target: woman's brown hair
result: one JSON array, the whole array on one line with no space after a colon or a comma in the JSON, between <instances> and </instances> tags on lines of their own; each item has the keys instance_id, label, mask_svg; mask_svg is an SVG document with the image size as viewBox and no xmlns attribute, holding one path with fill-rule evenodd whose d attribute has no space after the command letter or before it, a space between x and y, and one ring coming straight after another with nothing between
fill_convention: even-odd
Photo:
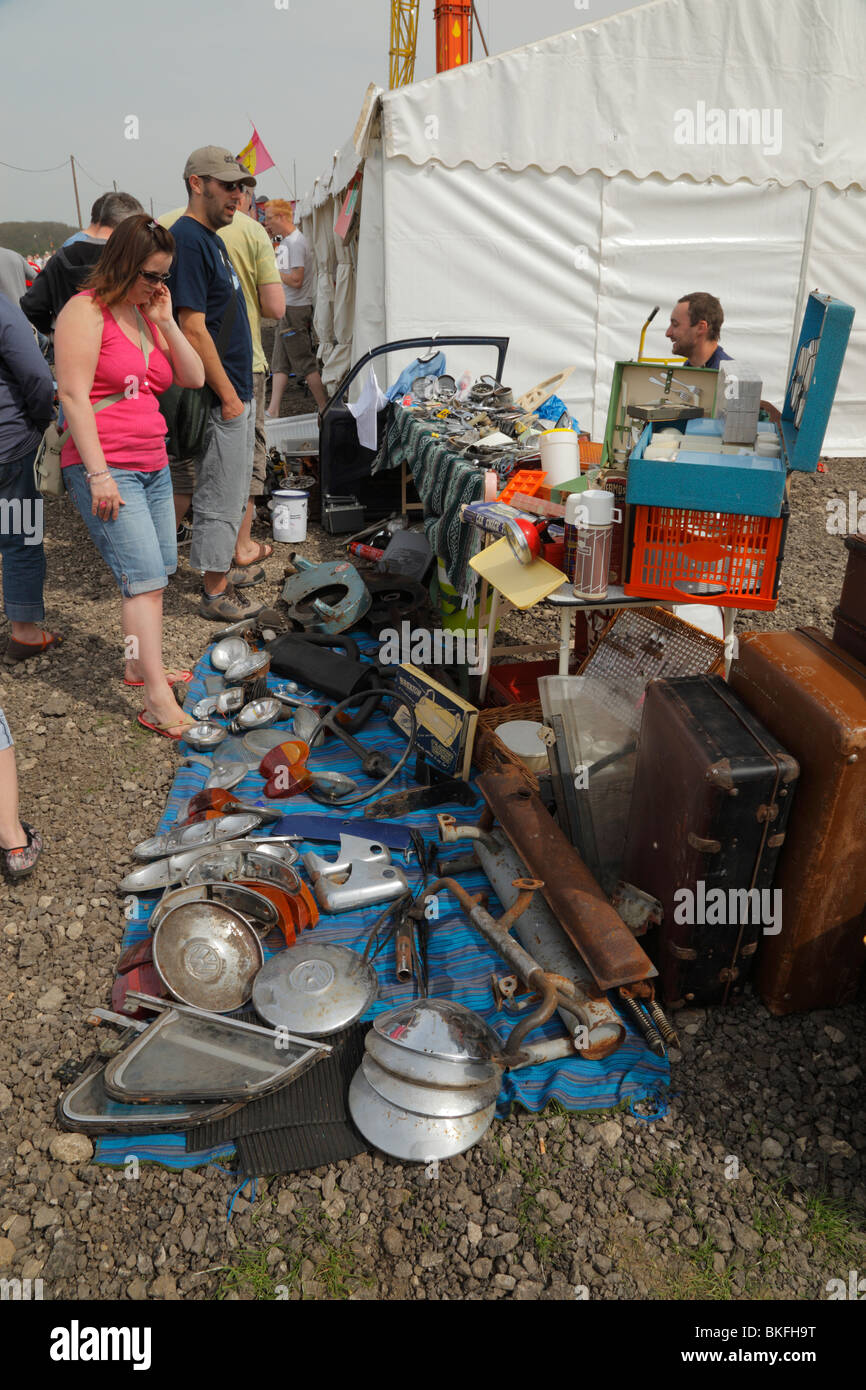
<instances>
[{"instance_id":1,"label":"woman's brown hair","mask_svg":"<svg viewBox=\"0 0 866 1390\"><path fill-rule=\"evenodd\" d=\"M95 295L107 308L122 301L134 282L146 260L154 253L175 254L175 241L169 230L161 226L145 214L137 214L124 219L113 232L96 264L81 288L93 290Z\"/></svg>"}]
</instances>

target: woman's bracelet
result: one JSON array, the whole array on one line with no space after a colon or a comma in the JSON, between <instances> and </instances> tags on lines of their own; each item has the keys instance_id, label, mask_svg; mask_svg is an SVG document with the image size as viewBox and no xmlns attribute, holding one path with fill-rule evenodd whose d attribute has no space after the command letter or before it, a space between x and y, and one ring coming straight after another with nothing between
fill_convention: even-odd
<instances>
[{"instance_id":1,"label":"woman's bracelet","mask_svg":"<svg viewBox=\"0 0 866 1390\"><path fill-rule=\"evenodd\" d=\"M89 486L91 485L94 480L104 477L110 476L110 468L105 468L105 469L97 472L87 473L86 480Z\"/></svg>"}]
</instances>

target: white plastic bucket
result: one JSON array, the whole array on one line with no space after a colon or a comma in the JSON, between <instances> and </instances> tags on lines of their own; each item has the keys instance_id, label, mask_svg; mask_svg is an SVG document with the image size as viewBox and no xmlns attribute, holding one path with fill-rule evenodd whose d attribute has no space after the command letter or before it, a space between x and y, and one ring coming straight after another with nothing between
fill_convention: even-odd
<instances>
[{"instance_id":1,"label":"white plastic bucket","mask_svg":"<svg viewBox=\"0 0 866 1390\"><path fill-rule=\"evenodd\" d=\"M578 437L573 429L553 429L545 432L540 436L539 447L541 458L541 466L547 473L544 485L552 486L576 480L580 477L580 461Z\"/></svg>"},{"instance_id":2,"label":"white plastic bucket","mask_svg":"<svg viewBox=\"0 0 866 1390\"><path fill-rule=\"evenodd\" d=\"M298 543L307 539L307 492L300 490L284 490L274 492L274 505L272 515L273 539L278 542Z\"/></svg>"}]
</instances>

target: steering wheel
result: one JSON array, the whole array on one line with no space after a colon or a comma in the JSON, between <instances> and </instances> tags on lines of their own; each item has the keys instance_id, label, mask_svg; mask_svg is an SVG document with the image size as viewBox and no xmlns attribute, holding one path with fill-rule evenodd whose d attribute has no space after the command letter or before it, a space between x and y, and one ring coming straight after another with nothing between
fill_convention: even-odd
<instances>
[{"instance_id":1,"label":"steering wheel","mask_svg":"<svg viewBox=\"0 0 866 1390\"><path fill-rule=\"evenodd\" d=\"M364 696L387 697L400 703L408 710L411 725L407 748L393 767L383 753L365 748L353 735L347 727L338 722L339 715L350 706L358 703L358 696L354 695L328 710L318 722L307 741L312 749L320 732L326 731L335 735L360 759L363 770L367 776L380 778L376 785L367 791L336 798L310 787L307 794L319 802L337 806L345 806L357 804L373 796L387 786L404 767L415 748L417 732L417 723L412 702L405 696L385 687L374 687L364 692Z\"/></svg>"}]
</instances>

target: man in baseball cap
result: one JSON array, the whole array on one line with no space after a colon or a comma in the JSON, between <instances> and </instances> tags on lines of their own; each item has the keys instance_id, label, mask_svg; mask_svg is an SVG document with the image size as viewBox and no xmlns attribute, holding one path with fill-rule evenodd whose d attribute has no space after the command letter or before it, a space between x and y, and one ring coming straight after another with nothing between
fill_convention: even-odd
<instances>
[{"instance_id":1,"label":"man in baseball cap","mask_svg":"<svg viewBox=\"0 0 866 1390\"><path fill-rule=\"evenodd\" d=\"M229 150L222 147L211 145L196 149L187 159L183 175L185 182L193 175L216 179L224 183L237 181L254 188L257 181Z\"/></svg>"},{"instance_id":2,"label":"man in baseball cap","mask_svg":"<svg viewBox=\"0 0 866 1390\"><path fill-rule=\"evenodd\" d=\"M233 221L244 186L255 186L255 180L226 148L208 145L193 152L185 163L184 178L188 199L186 211L171 227L177 248L169 283L173 309L181 330L200 355L213 400L201 455L195 460L175 460L172 470L177 519L183 519L191 500L194 514L189 566L202 575L203 585L199 611L205 617L233 622L252 616L261 609L241 591L255 580L248 572L232 567L238 532L247 507L253 464L255 409L253 402L253 354L250 327L241 283L218 232Z\"/></svg>"}]
</instances>

